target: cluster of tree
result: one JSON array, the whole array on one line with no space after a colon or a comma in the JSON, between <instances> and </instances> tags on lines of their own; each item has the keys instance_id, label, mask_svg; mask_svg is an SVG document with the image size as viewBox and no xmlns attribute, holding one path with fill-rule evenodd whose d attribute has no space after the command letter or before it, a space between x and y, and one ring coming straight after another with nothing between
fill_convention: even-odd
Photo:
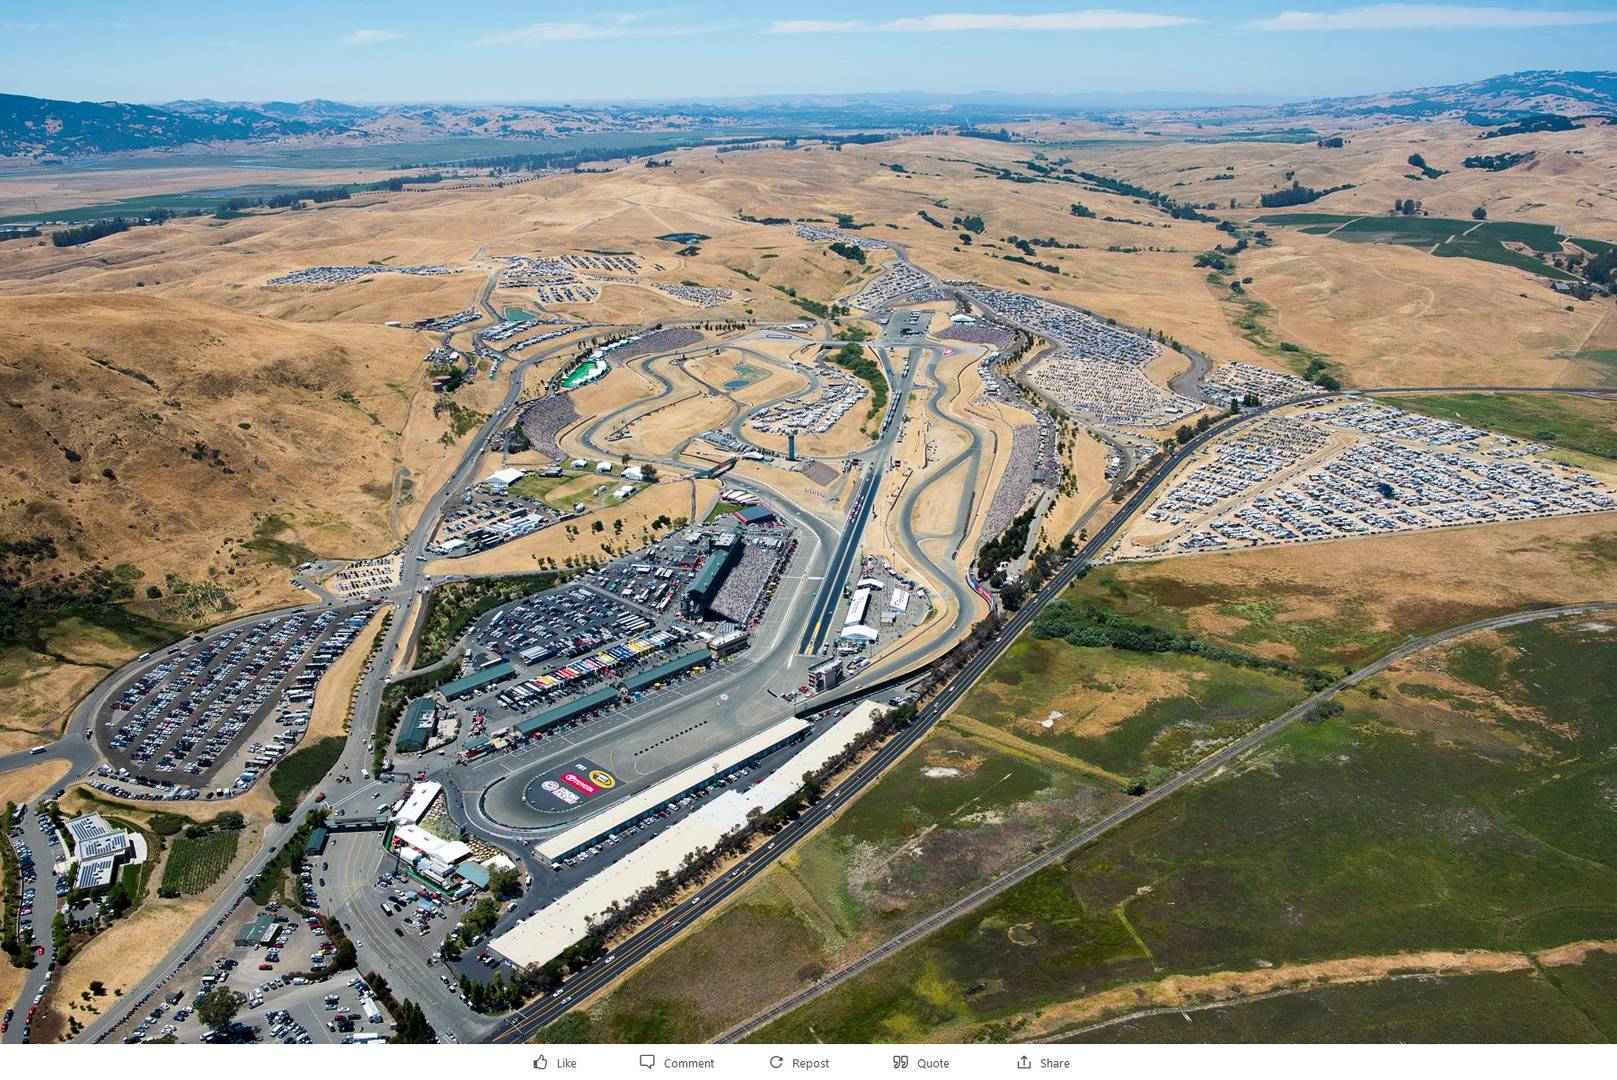
<instances>
[{"instance_id":1,"label":"cluster of tree","mask_svg":"<svg viewBox=\"0 0 1617 1080\"><path fill-rule=\"evenodd\" d=\"M1175 219L1213 223L1215 219L1190 206L1179 203L1167 195L1124 181L1081 170L1077 175L1090 184L1104 191L1142 200Z\"/></svg>"},{"instance_id":2,"label":"cluster of tree","mask_svg":"<svg viewBox=\"0 0 1617 1080\"><path fill-rule=\"evenodd\" d=\"M1078 647L1107 647L1139 653L1168 653L1198 656L1211 661L1244 668L1264 670L1303 678L1312 689L1321 689L1332 681L1331 677L1319 669L1264 657L1204 641L1193 635L1167 630L1146 624L1088 602L1076 603L1063 599L1050 601L1032 622L1031 634L1041 640L1061 640Z\"/></svg>"},{"instance_id":3,"label":"cluster of tree","mask_svg":"<svg viewBox=\"0 0 1617 1080\"><path fill-rule=\"evenodd\" d=\"M865 251L857 245L835 240L829 246L830 251L848 260L861 264L866 262Z\"/></svg>"},{"instance_id":4,"label":"cluster of tree","mask_svg":"<svg viewBox=\"0 0 1617 1080\"><path fill-rule=\"evenodd\" d=\"M1415 216L1423 214L1420 201L1412 199L1396 199L1394 205L1392 213L1399 216Z\"/></svg>"},{"instance_id":5,"label":"cluster of tree","mask_svg":"<svg viewBox=\"0 0 1617 1080\"><path fill-rule=\"evenodd\" d=\"M999 166L991 166L980 163L975 163L975 171L979 173L1002 181L1019 184L1031 184L1048 182L1036 176L1031 176ZM1061 176L1057 179L1066 179Z\"/></svg>"},{"instance_id":6,"label":"cluster of tree","mask_svg":"<svg viewBox=\"0 0 1617 1080\"><path fill-rule=\"evenodd\" d=\"M1048 273L1057 275L1061 273L1060 267L1053 264L1032 260L1020 255L1002 255L1004 260L1028 266Z\"/></svg>"},{"instance_id":7,"label":"cluster of tree","mask_svg":"<svg viewBox=\"0 0 1617 1080\"><path fill-rule=\"evenodd\" d=\"M1344 184L1322 189L1317 189L1302 185L1299 181L1293 180L1291 187L1265 193L1260 196L1260 205L1265 208L1277 208L1311 203L1328 195L1353 188L1354 184Z\"/></svg>"},{"instance_id":8,"label":"cluster of tree","mask_svg":"<svg viewBox=\"0 0 1617 1080\"><path fill-rule=\"evenodd\" d=\"M1334 392L1341 390L1341 383L1329 370L1329 363L1321 357L1315 356L1309 359L1302 374L1304 378L1325 390ZM1280 347L1286 351L1299 351L1298 347L1288 342L1283 342Z\"/></svg>"},{"instance_id":9,"label":"cluster of tree","mask_svg":"<svg viewBox=\"0 0 1617 1080\"><path fill-rule=\"evenodd\" d=\"M1587 260L1582 266L1583 277L1590 282L1610 287L1617 284L1617 247L1613 247Z\"/></svg>"},{"instance_id":10,"label":"cluster of tree","mask_svg":"<svg viewBox=\"0 0 1617 1080\"><path fill-rule=\"evenodd\" d=\"M71 573L40 574L31 569L31 564L58 557L53 544L48 549L49 555L20 554L10 544L0 543L0 641L26 644L40 652L49 647L43 629L66 617L75 617L131 636L167 641L172 634L122 605L134 597L133 586L106 567L91 567Z\"/></svg>"},{"instance_id":11,"label":"cluster of tree","mask_svg":"<svg viewBox=\"0 0 1617 1080\"><path fill-rule=\"evenodd\" d=\"M1174 440L1180 445L1188 444L1197 434L1206 431L1211 423L1210 418L1205 414L1198 418L1194 425L1181 425L1175 430Z\"/></svg>"},{"instance_id":12,"label":"cluster of tree","mask_svg":"<svg viewBox=\"0 0 1617 1080\"><path fill-rule=\"evenodd\" d=\"M829 357L831 363L846 370L867 384L871 391L871 402L868 412L869 416L879 416L886 407L889 390L888 384L879 364L870 359L862 345L850 341Z\"/></svg>"},{"instance_id":13,"label":"cluster of tree","mask_svg":"<svg viewBox=\"0 0 1617 1080\"><path fill-rule=\"evenodd\" d=\"M378 191L401 192L406 185L415 184L419 185L440 183L444 178L443 173L436 171L430 171L386 179L361 186L359 190L368 191Z\"/></svg>"},{"instance_id":14,"label":"cluster of tree","mask_svg":"<svg viewBox=\"0 0 1617 1080\"><path fill-rule=\"evenodd\" d=\"M18 239L41 237L41 231L36 227L16 227L0 228L0 242Z\"/></svg>"},{"instance_id":15,"label":"cluster of tree","mask_svg":"<svg viewBox=\"0 0 1617 1080\"><path fill-rule=\"evenodd\" d=\"M1339 149L1344 147L1345 142L1342 136L1332 136L1330 137L1321 137L1315 140L1317 148Z\"/></svg>"},{"instance_id":16,"label":"cluster of tree","mask_svg":"<svg viewBox=\"0 0 1617 1080\"><path fill-rule=\"evenodd\" d=\"M1223 251L1216 249L1200 253L1194 258L1193 265L1198 268L1203 268L1221 272L1226 272L1233 269L1234 265Z\"/></svg>"},{"instance_id":17,"label":"cluster of tree","mask_svg":"<svg viewBox=\"0 0 1617 1080\"><path fill-rule=\"evenodd\" d=\"M1420 174L1427 179L1436 179L1442 176L1446 172L1431 167L1420 153L1412 153L1407 160L1409 164L1419 170Z\"/></svg>"},{"instance_id":18,"label":"cluster of tree","mask_svg":"<svg viewBox=\"0 0 1617 1080\"><path fill-rule=\"evenodd\" d=\"M0 930L0 945L14 967L23 967L32 962L16 935L17 913L21 905L21 891L20 864L11 843L0 844L0 862L3 866L3 897L0 901L0 916L3 920L3 926ZM4 808L7 823L12 822L16 809L16 803L8 801Z\"/></svg>"},{"instance_id":19,"label":"cluster of tree","mask_svg":"<svg viewBox=\"0 0 1617 1080\"><path fill-rule=\"evenodd\" d=\"M1023 141L1023 137L1015 135L1004 128L993 130L975 127L968 124L959 128L956 133L961 137L1003 142L1012 142Z\"/></svg>"},{"instance_id":20,"label":"cluster of tree","mask_svg":"<svg viewBox=\"0 0 1617 1080\"><path fill-rule=\"evenodd\" d=\"M307 811L303 822L289 840L284 843L271 860L247 885L247 894L254 903L261 905L269 903L286 874L301 858L313 829L325 824L328 816L324 808Z\"/></svg>"},{"instance_id":21,"label":"cluster of tree","mask_svg":"<svg viewBox=\"0 0 1617 1080\"><path fill-rule=\"evenodd\" d=\"M645 167L648 169L667 168L672 166L672 162L671 158L658 159L652 158L648 158L645 163Z\"/></svg>"},{"instance_id":22,"label":"cluster of tree","mask_svg":"<svg viewBox=\"0 0 1617 1080\"><path fill-rule=\"evenodd\" d=\"M979 235L985 231L985 223L979 215L972 214L963 217L957 216L952 219L954 225L971 233Z\"/></svg>"},{"instance_id":23,"label":"cluster of tree","mask_svg":"<svg viewBox=\"0 0 1617 1080\"><path fill-rule=\"evenodd\" d=\"M1079 250L1084 248L1084 244L1062 242L1052 237L1043 238L1035 237L1023 239L1014 234L1005 238L1006 242L1022 251L1027 255L1032 256L1036 254L1034 248Z\"/></svg>"},{"instance_id":24,"label":"cluster of tree","mask_svg":"<svg viewBox=\"0 0 1617 1080\"><path fill-rule=\"evenodd\" d=\"M401 1001L394 995L386 978L379 973L362 973L362 978L369 988L372 994L393 1018L395 1032L389 1042L405 1044L427 1044L436 1042L436 1035L420 1007L408 999Z\"/></svg>"},{"instance_id":25,"label":"cluster of tree","mask_svg":"<svg viewBox=\"0 0 1617 1080\"><path fill-rule=\"evenodd\" d=\"M916 212L921 219L936 228L945 230L949 227L943 223L925 210L920 210Z\"/></svg>"},{"instance_id":26,"label":"cluster of tree","mask_svg":"<svg viewBox=\"0 0 1617 1080\"><path fill-rule=\"evenodd\" d=\"M220 986L204 994L195 1004L195 1011L202 1022L212 1031L221 1031L227 1028L239 1012L240 1002L235 993L227 988Z\"/></svg>"},{"instance_id":27,"label":"cluster of tree","mask_svg":"<svg viewBox=\"0 0 1617 1080\"><path fill-rule=\"evenodd\" d=\"M738 210L737 215L739 220L749 223L768 225L784 225L791 224L791 219L783 217L756 217Z\"/></svg>"},{"instance_id":28,"label":"cluster of tree","mask_svg":"<svg viewBox=\"0 0 1617 1080\"><path fill-rule=\"evenodd\" d=\"M1514 123L1506 124L1492 131L1483 133L1479 138L1488 139L1538 132L1557 132L1573 130L1578 126L1570 117L1557 114L1538 114L1522 118Z\"/></svg>"},{"instance_id":29,"label":"cluster of tree","mask_svg":"<svg viewBox=\"0 0 1617 1080\"><path fill-rule=\"evenodd\" d=\"M1305 720L1310 723L1319 723L1343 714L1346 710L1342 703L1333 697L1317 704L1311 708L1305 716Z\"/></svg>"},{"instance_id":30,"label":"cluster of tree","mask_svg":"<svg viewBox=\"0 0 1617 1080\"><path fill-rule=\"evenodd\" d=\"M1069 211L1072 216L1083 218L1092 218L1097 217L1095 213L1082 203L1074 203L1069 206Z\"/></svg>"},{"instance_id":31,"label":"cluster of tree","mask_svg":"<svg viewBox=\"0 0 1617 1080\"><path fill-rule=\"evenodd\" d=\"M264 199L261 203L270 208L281 208L294 207L305 202L320 204L351 199L351 192L347 186L336 185L320 188L301 189L277 194Z\"/></svg>"},{"instance_id":32,"label":"cluster of tree","mask_svg":"<svg viewBox=\"0 0 1617 1080\"><path fill-rule=\"evenodd\" d=\"M108 236L127 231L137 223L121 216L52 232L51 239L54 246L59 247L80 246Z\"/></svg>"},{"instance_id":33,"label":"cluster of tree","mask_svg":"<svg viewBox=\"0 0 1617 1080\"><path fill-rule=\"evenodd\" d=\"M1464 158L1461 165L1468 169L1478 169L1495 172L1507 170L1534 157L1533 151L1523 153L1504 153L1489 155L1475 155Z\"/></svg>"},{"instance_id":34,"label":"cluster of tree","mask_svg":"<svg viewBox=\"0 0 1617 1080\"><path fill-rule=\"evenodd\" d=\"M671 143L667 141L608 149L603 147L584 147L417 163L399 166L400 169L424 169L445 166L488 170L491 175L499 176L511 172L530 172L573 169L591 161L624 160L652 156L674 149L707 146L718 148L743 148L758 144L754 138L719 140L696 139Z\"/></svg>"},{"instance_id":35,"label":"cluster of tree","mask_svg":"<svg viewBox=\"0 0 1617 1080\"><path fill-rule=\"evenodd\" d=\"M1038 547L1030 558L1023 576L1017 580L1005 582L1000 588L999 595L1002 603L1007 611L1014 612L1020 608L1027 597L1037 592L1060 569L1062 564L1073 557L1077 549L1077 543L1071 535L1063 536L1058 548Z\"/></svg>"},{"instance_id":36,"label":"cluster of tree","mask_svg":"<svg viewBox=\"0 0 1617 1080\"><path fill-rule=\"evenodd\" d=\"M1017 559L1027 546L1036 508L1030 507L1017 516L998 536L984 543L978 552L976 563L977 578L991 581L1000 563ZM999 582L1005 581L1001 574Z\"/></svg>"}]
</instances>

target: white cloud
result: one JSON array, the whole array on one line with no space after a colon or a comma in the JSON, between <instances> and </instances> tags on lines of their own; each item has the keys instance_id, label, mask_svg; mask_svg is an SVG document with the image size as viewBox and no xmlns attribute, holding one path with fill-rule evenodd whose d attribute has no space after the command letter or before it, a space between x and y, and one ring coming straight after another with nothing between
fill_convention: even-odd
<instances>
[{"instance_id":1,"label":"white cloud","mask_svg":"<svg viewBox=\"0 0 1617 1080\"><path fill-rule=\"evenodd\" d=\"M1286 11L1271 18L1253 20L1247 24L1249 28L1266 31L1315 31L1417 29L1522 29L1582 26L1617 22L1617 12L1536 10L1480 6L1394 3L1354 7L1332 12Z\"/></svg>"},{"instance_id":2,"label":"white cloud","mask_svg":"<svg viewBox=\"0 0 1617 1080\"><path fill-rule=\"evenodd\" d=\"M1042 14L949 13L898 18L881 21L784 20L775 22L770 28L771 33L905 32L1020 31L1083 31L1156 29L1197 24L1203 20L1180 16L1122 11L1113 9L1090 9Z\"/></svg>"},{"instance_id":3,"label":"white cloud","mask_svg":"<svg viewBox=\"0 0 1617 1080\"><path fill-rule=\"evenodd\" d=\"M705 33L723 28L715 25L674 25L645 21L647 16L640 14L616 14L599 21L541 22L518 28L486 35L475 42L480 46L527 45L632 37L666 37Z\"/></svg>"},{"instance_id":4,"label":"white cloud","mask_svg":"<svg viewBox=\"0 0 1617 1080\"><path fill-rule=\"evenodd\" d=\"M343 45L364 45L381 43L401 39L407 35L399 31L375 29L360 29L352 32L341 40Z\"/></svg>"}]
</instances>

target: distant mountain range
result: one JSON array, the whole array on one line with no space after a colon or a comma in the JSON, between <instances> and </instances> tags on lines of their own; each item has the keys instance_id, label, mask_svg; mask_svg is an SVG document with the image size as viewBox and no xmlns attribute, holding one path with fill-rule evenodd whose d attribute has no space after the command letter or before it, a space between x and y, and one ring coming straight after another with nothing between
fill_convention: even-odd
<instances>
[{"instance_id":1,"label":"distant mountain range","mask_svg":"<svg viewBox=\"0 0 1617 1080\"><path fill-rule=\"evenodd\" d=\"M1617 72L1524 71L1468 83L1378 94L1288 102L1254 96L1176 92L1053 95L980 92L952 96L919 92L834 95L774 95L695 102L597 105L408 104L363 106L327 100L251 102L180 100L157 106L107 102L75 102L0 94L0 157L46 159L251 143L342 145L399 143L468 135L539 139L582 133L798 124L841 128L995 124L1057 116L1104 116L1191 111L1203 116L1222 114L1242 120L1332 116L1372 123L1413 120L1513 118L1534 113L1617 115Z\"/></svg>"},{"instance_id":2,"label":"distant mountain range","mask_svg":"<svg viewBox=\"0 0 1617 1080\"><path fill-rule=\"evenodd\" d=\"M76 156L173 147L181 145L284 138L309 135L320 130L320 124L274 116L256 107L214 107L193 112L168 108L110 102L71 102L0 94L0 156Z\"/></svg>"},{"instance_id":3,"label":"distant mountain range","mask_svg":"<svg viewBox=\"0 0 1617 1080\"><path fill-rule=\"evenodd\" d=\"M1536 70L1517 72L1468 83L1352 97L1327 98L1281 106L1281 112L1295 115L1318 114L1419 120L1450 117L1513 118L1525 115L1550 113L1570 116L1617 115L1617 72Z\"/></svg>"}]
</instances>

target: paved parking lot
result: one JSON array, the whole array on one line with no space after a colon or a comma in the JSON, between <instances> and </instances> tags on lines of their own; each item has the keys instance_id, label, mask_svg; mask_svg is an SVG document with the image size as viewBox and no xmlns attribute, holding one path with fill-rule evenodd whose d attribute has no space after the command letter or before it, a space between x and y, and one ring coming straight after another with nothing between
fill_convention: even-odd
<instances>
[{"instance_id":1,"label":"paved parking lot","mask_svg":"<svg viewBox=\"0 0 1617 1080\"><path fill-rule=\"evenodd\" d=\"M1214 442L1159 496L1109 556L1113 558L1147 558L1231 547L1337 539L1354 536L1594 512L1617 508L1617 488L1585 471L1559 464L1545 455L1548 447L1366 401L1309 404L1273 416L1231 438Z\"/></svg>"},{"instance_id":2,"label":"paved parking lot","mask_svg":"<svg viewBox=\"0 0 1617 1080\"><path fill-rule=\"evenodd\" d=\"M57 878L54 868L66 858L60 837L30 807L21 807L8 825L8 840L18 857L22 903L16 910L17 925L13 928L22 947L35 955L35 967L28 971L18 1003L18 1012L9 1019L0 1040L7 1043L23 1043L29 1036L34 1012L54 974L54 950L51 939L52 922L67 888L66 880Z\"/></svg>"},{"instance_id":3,"label":"paved parking lot","mask_svg":"<svg viewBox=\"0 0 1617 1080\"><path fill-rule=\"evenodd\" d=\"M974 286L965 290L994 313L1055 343L1055 350L1028 370L1026 380L1072 416L1090 419L1104 425L1154 429L1164 427L1205 407L1155 385L1144 373L1144 366L1161 353L1161 346L1151 339L1126 328L1109 324L1082 311L1019 293Z\"/></svg>"},{"instance_id":4,"label":"paved parking lot","mask_svg":"<svg viewBox=\"0 0 1617 1080\"><path fill-rule=\"evenodd\" d=\"M154 792L180 798L216 797L245 790L303 737L316 684L368 621L373 610L369 605L281 615L168 649L161 661L143 670L111 702L96 734L107 761L93 786L113 794L152 797ZM266 735L260 730L271 716L278 720L277 730Z\"/></svg>"}]
</instances>

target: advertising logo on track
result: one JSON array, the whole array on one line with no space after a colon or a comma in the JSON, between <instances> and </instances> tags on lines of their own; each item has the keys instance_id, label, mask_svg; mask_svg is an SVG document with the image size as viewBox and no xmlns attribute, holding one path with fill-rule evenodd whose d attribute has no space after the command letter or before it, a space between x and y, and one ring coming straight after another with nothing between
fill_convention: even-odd
<instances>
[{"instance_id":1,"label":"advertising logo on track","mask_svg":"<svg viewBox=\"0 0 1617 1080\"><path fill-rule=\"evenodd\" d=\"M575 807L616 787L619 782L614 775L588 759L582 759L547 774L538 783L537 787L549 796L567 807Z\"/></svg>"}]
</instances>

